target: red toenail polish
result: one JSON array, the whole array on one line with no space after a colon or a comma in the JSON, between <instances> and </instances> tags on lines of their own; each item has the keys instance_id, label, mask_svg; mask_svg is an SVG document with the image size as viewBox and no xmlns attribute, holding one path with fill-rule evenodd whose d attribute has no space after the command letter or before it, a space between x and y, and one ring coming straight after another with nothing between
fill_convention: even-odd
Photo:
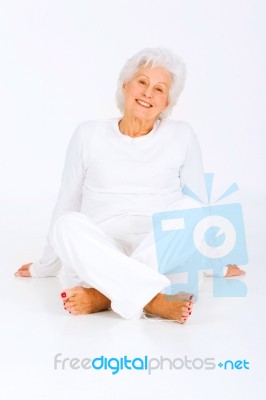
<instances>
[{"instance_id":1,"label":"red toenail polish","mask_svg":"<svg viewBox=\"0 0 266 400\"><path fill-rule=\"evenodd\" d=\"M61 297L64 298L66 297L66 293L64 291L62 294L61 292Z\"/></svg>"}]
</instances>

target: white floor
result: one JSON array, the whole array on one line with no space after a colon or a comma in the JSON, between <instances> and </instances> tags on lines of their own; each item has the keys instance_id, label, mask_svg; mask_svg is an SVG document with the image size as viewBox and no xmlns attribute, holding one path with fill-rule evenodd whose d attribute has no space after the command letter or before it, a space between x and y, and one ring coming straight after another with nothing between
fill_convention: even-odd
<instances>
[{"instance_id":1,"label":"white floor","mask_svg":"<svg viewBox=\"0 0 266 400\"><path fill-rule=\"evenodd\" d=\"M248 287L248 296L244 298L212 298L212 278L205 278L200 298L188 323L182 326L176 323L152 321L143 319L135 321L126 321L111 311L87 316L72 316L64 312L59 295L61 288L58 278L38 279L15 278L12 273L18 266L18 258L14 251L14 243L23 243L23 238L7 232L1 256L1 298L2 310L0 319L1 325L1 344L0 363L1 369L0 398L4 400L15 399L25 400L38 399L104 399L108 400L133 399L164 399L168 400L185 399L206 400L210 399L245 400L263 399L265 395L265 308L265 253L262 235L257 235L255 216L251 213L247 220L250 261L245 282ZM169 363L166 359L163 371L157 368L149 374L147 370L122 370L113 375L111 370L71 369L68 364L65 369L54 369L54 356L62 352L62 358L91 358L103 356L119 358L125 356L132 359L138 357L181 359L186 357L190 360L211 358L215 359L216 369L169 369ZM222 369L216 365L229 359L234 361L245 359L249 364L250 369ZM260 220L258 210L256 223ZM199 360L193 365L200 366Z\"/></svg>"}]
</instances>

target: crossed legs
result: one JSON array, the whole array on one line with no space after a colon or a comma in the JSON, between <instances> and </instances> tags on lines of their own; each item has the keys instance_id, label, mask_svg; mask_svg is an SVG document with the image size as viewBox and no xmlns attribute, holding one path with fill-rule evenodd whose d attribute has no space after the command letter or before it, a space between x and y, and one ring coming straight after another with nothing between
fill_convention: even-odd
<instances>
[{"instance_id":1,"label":"crossed legs","mask_svg":"<svg viewBox=\"0 0 266 400\"><path fill-rule=\"evenodd\" d=\"M65 290L62 294L65 309L73 314L84 314L102 311L111 307L116 312L126 319L140 318L144 307L146 311L164 318L177 320L182 323L186 321L192 310L192 299L190 294L182 293L172 296L167 296L161 293L171 283L168 279L150 266L128 256L124 253L122 248L96 226L85 216L79 213L68 213L58 219L51 234L51 240L57 253L60 258L67 277L78 277L81 282L85 282L87 287L80 284Z\"/></svg>"}]
</instances>

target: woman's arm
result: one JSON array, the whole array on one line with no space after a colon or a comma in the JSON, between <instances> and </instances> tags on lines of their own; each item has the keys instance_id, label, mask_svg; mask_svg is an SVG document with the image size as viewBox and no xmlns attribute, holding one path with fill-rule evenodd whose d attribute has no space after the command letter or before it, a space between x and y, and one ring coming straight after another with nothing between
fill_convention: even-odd
<instances>
[{"instance_id":1,"label":"woman's arm","mask_svg":"<svg viewBox=\"0 0 266 400\"><path fill-rule=\"evenodd\" d=\"M180 170L180 178L182 190L185 186L188 188L204 203L207 204L207 195L203 167L201 151L198 141L191 127L188 138L187 151L186 158L184 164Z\"/></svg>"},{"instance_id":2,"label":"woman's arm","mask_svg":"<svg viewBox=\"0 0 266 400\"><path fill-rule=\"evenodd\" d=\"M192 131L189 140L186 161L180 172L182 187L186 186L204 203L203 206L208 204L207 194L204 175L202 164L202 160L200 148L197 140ZM223 276L225 277L240 276L245 275L245 271L244 271L235 264L231 264L224 267ZM203 274L210 277L214 276L213 271L209 269Z\"/></svg>"},{"instance_id":3,"label":"woman's arm","mask_svg":"<svg viewBox=\"0 0 266 400\"><path fill-rule=\"evenodd\" d=\"M83 152L81 128L78 126L73 135L68 146L62 177L61 185L56 205L52 217L45 247L41 259L33 263L25 264L17 271L16 276L24 276L41 277L56 276L61 266L60 260L59 259L54 251L49 238L49 234L57 218L63 214L70 211L80 211L82 196L82 188L85 175L85 171L83 165Z\"/></svg>"}]
</instances>

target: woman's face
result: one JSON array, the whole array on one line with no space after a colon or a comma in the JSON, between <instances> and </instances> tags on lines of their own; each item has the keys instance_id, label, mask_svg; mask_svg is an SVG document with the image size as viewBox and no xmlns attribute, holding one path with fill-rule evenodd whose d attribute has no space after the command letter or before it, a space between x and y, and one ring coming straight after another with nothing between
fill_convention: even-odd
<instances>
[{"instance_id":1,"label":"woman's face","mask_svg":"<svg viewBox=\"0 0 266 400\"><path fill-rule=\"evenodd\" d=\"M169 72L165 69L161 67L140 67L131 79L123 84L123 88L125 104L124 114L128 116L135 117L144 120L150 120L155 121L160 113L163 112L169 103L168 96L171 83L171 77Z\"/></svg>"}]
</instances>

